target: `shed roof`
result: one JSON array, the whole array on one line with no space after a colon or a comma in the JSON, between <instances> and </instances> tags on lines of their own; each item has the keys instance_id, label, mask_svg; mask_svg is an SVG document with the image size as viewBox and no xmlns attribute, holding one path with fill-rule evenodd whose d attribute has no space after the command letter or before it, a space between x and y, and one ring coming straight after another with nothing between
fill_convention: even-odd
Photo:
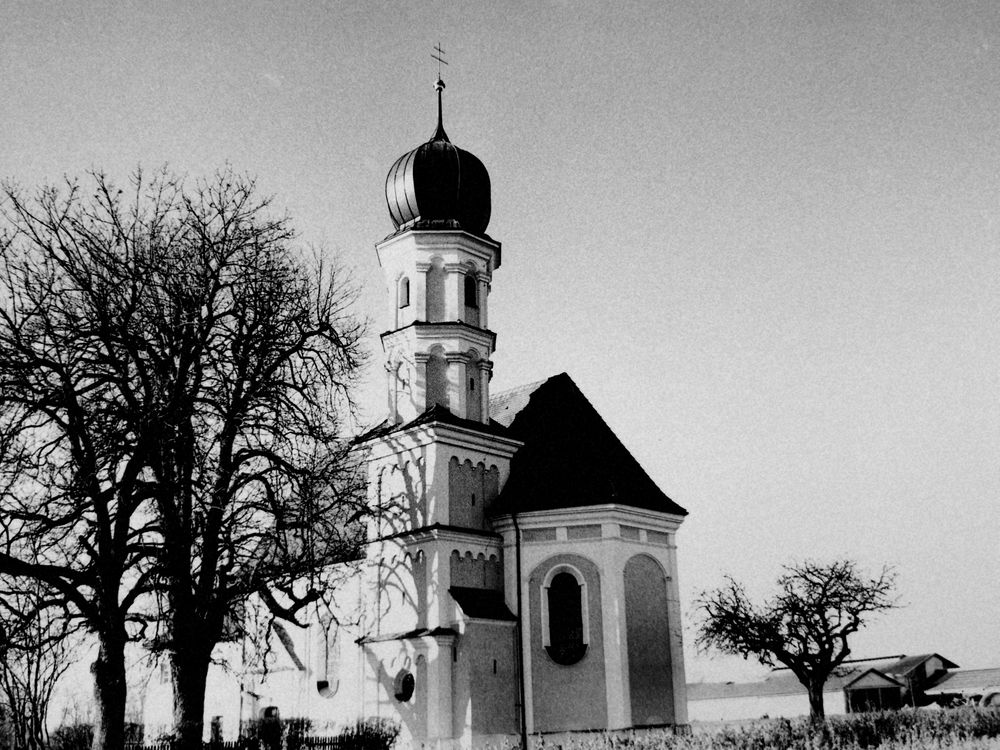
<instances>
[{"instance_id":1,"label":"shed roof","mask_svg":"<svg viewBox=\"0 0 1000 750\"><path fill-rule=\"evenodd\" d=\"M972 693L978 692L988 688L1000 686L1000 668L987 668L983 669L970 669L953 671L944 675L930 688L924 692L929 695Z\"/></svg>"},{"instance_id":2,"label":"shed roof","mask_svg":"<svg viewBox=\"0 0 1000 750\"><path fill-rule=\"evenodd\" d=\"M517 620L505 604L503 593L499 591L493 590L464 587L450 587L449 592L467 617L474 619L479 619L512 621Z\"/></svg>"},{"instance_id":3,"label":"shed roof","mask_svg":"<svg viewBox=\"0 0 1000 750\"><path fill-rule=\"evenodd\" d=\"M507 436L524 442L512 460L509 478L490 512L494 515L608 504L617 504L684 516L688 512L664 494L625 447L567 374L562 374L497 394L489 400L492 420L508 428Z\"/></svg>"}]
</instances>

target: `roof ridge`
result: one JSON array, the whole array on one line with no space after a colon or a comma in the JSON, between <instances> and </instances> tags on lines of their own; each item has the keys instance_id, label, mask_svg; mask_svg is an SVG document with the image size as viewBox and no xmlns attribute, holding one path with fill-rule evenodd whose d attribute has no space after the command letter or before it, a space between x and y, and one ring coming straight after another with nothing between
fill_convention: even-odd
<instances>
[{"instance_id":1,"label":"roof ridge","mask_svg":"<svg viewBox=\"0 0 1000 750\"><path fill-rule=\"evenodd\" d=\"M504 397L510 394L530 389L534 389L555 378L569 375L564 371L553 375L542 378L536 381L526 383L506 389L502 391L492 392L490 396L490 401Z\"/></svg>"}]
</instances>

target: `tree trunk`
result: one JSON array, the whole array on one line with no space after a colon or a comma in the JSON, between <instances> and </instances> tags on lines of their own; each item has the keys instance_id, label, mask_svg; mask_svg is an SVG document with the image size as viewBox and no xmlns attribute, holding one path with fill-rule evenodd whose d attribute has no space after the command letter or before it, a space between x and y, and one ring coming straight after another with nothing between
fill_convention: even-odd
<instances>
[{"instance_id":1,"label":"tree trunk","mask_svg":"<svg viewBox=\"0 0 1000 750\"><path fill-rule=\"evenodd\" d=\"M124 744L124 733L126 698L126 676L124 656L124 636L101 634L98 655L92 667L95 688L96 712L92 750L119 750Z\"/></svg>"},{"instance_id":2,"label":"tree trunk","mask_svg":"<svg viewBox=\"0 0 1000 750\"><path fill-rule=\"evenodd\" d=\"M810 720L814 723L819 723L823 722L825 715L823 691L825 682L813 681L807 687L810 710Z\"/></svg>"},{"instance_id":3,"label":"tree trunk","mask_svg":"<svg viewBox=\"0 0 1000 750\"><path fill-rule=\"evenodd\" d=\"M190 648L182 645L176 648L171 655L171 660L174 689L174 708L173 712L174 724L175 750L201 750L204 725L204 710L207 674L210 662L210 653L203 653L201 648Z\"/></svg>"}]
</instances>

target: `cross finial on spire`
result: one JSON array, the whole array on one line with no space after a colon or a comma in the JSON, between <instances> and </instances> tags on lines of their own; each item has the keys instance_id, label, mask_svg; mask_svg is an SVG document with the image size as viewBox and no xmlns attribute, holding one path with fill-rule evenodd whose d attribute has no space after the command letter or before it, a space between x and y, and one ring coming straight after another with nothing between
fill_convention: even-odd
<instances>
[{"instance_id":1,"label":"cross finial on spire","mask_svg":"<svg viewBox=\"0 0 1000 750\"><path fill-rule=\"evenodd\" d=\"M438 61L438 81L441 82L441 64L448 65L447 61L443 59L445 52L441 47L439 41L433 49L437 53L430 56L434 59Z\"/></svg>"},{"instance_id":2,"label":"cross finial on spire","mask_svg":"<svg viewBox=\"0 0 1000 750\"><path fill-rule=\"evenodd\" d=\"M444 52L439 43L434 48L436 53L430 56L438 62L438 77L435 83L435 90L437 91L438 105L438 121L436 130L432 140L449 140L443 128L442 95L445 85L441 77L441 64L448 65L447 61L443 59Z\"/></svg>"}]
</instances>

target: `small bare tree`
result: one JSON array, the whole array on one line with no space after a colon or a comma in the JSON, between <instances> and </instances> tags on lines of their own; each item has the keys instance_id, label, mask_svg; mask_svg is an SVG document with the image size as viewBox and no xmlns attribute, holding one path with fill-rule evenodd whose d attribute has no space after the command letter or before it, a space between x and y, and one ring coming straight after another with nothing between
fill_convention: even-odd
<instances>
[{"instance_id":1,"label":"small bare tree","mask_svg":"<svg viewBox=\"0 0 1000 750\"><path fill-rule=\"evenodd\" d=\"M23 590L18 583L0 576L0 700L12 747L27 750L43 750L48 747L47 719L53 691L58 681L74 663L72 621L58 608L52 608L53 599L45 593L37 583L30 582L31 589Z\"/></svg>"},{"instance_id":2,"label":"small bare tree","mask_svg":"<svg viewBox=\"0 0 1000 750\"><path fill-rule=\"evenodd\" d=\"M178 748L201 748L206 675L214 647L226 634L241 601L256 594L280 617L290 618L321 595L323 567L357 554L358 519L364 507L361 477L351 464L341 419L352 408L349 391L361 361L362 324L351 312L355 294L340 268L299 254L288 218L274 218L252 180L226 171L189 189L165 171L150 180L137 173L127 194L96 173L91 197L75 181L29 198L8 185L0 257L0 573L40 581L60 594L69 611L97 635L100 647L94 669L98 711L94 748L118 748L124 740L125 685L124 644L139 637L170 654L174 687L174 730Z\"/></svg>"},{"instance_id":3,"label":"small bare tree","mask_svg":"<svg viewBox=\"0 0 1000 750\"><path fill-rule=\"evenodd\" d=\"M760 606L753 604L740 583L727 576L725 585L713 591L703 592L696 604L702 618L697 639L698 646L744 657L754 657L767 667L779 663L789 668L808 691L811 718L816 722L824 717L823 687L851 653L847 639L859 630L871 616L894 608L896 575L892 568L886 566L874 578L864 575L853 561L846 560L827 563L807 562L786 566L777 581L779 592Z\"/></svg>"}]
</instances>

